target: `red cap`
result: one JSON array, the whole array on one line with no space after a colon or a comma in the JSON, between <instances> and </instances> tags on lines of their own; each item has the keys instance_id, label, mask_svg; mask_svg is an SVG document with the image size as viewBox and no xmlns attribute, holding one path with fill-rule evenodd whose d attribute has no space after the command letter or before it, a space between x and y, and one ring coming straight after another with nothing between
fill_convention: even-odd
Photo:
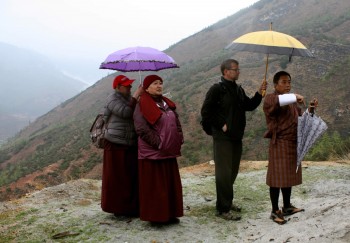
<instances>
[{"instance_id":1,"label":"red cap","mask_svg":"<svg viewBox=\"0 0 350 243\"><path fill-rule=\"evenodd\" d=\"M162 78L156 75L150 75L146 77L145 78L143 82L143 85L142 85L144 89L147 89L151 84L152 83L157 80L161 80L159 81L163 82Z\"/></svg>"},{"instance_id":2,"label":"red cap","mask_svg":"<svg viewBox=\"0 0 350 243\"><path fill-rule=\"evenodd\" d=\"M115 89L119 86L117 85L127 86L131 85L135 80L132 80L127 77L123 75L119 75L116 77L115 78L113 82L113 89Z\"/></svg>"}]
</instances>

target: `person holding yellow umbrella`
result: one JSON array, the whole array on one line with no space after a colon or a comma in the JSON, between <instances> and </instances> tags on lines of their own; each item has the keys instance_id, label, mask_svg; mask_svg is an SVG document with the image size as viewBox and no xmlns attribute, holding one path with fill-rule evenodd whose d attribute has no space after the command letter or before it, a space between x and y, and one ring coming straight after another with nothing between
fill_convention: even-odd
<instances>
[{"instance_id":1,"label":"person holding yellow umbrella","mask_svg":"<svg viewBox=\"0 0 350 243\"><path fill-rule=\"evenodd\" d=\"M227 59L220 65L221 77L220 82L213 84L207 92L201 110L202 119L209 122L213 139L213 150L215 165L215 175L217 199L216 204L217 216L227 220L240 220L241 217L234 212L241 212L241 207L237 205L233 204L234 193L233 186L238 174L242 152L242 143L246 122L246 112L255 110L260 104L262 100L262 90L266 90L266 83L262 83L253 97L248 97L242 87L236 83L240 74L239 62L234 59Z\"/></svg>"}]
</instances>

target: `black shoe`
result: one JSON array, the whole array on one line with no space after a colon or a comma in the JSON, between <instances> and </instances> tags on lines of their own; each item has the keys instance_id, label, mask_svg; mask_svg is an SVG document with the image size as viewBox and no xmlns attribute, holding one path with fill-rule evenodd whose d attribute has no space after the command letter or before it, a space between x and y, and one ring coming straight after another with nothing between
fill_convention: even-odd
<instances>
[{"instance_id":1,"label":"black shoe","mask_svg":"<svg viewBox=\"0 0 350 243\"><path fill-rule=\"evenodd\" d=\"M240 206L233 204L232 203L230 211L231 210L237 212L241 212L242 210L242 208Z\"/></svg>"},{"instance_id":2,"label":"black shoe","mask_svg":"<svg viewBox=\"0 0 350 243\"><path fill-rule=\"evenodd\" d=\"M180 223L180 219L178 218L173 218L171 219L166 223L171 224L179 224Z\"/></svg>"},{"instance_id":3,"label":"black shoe","mask_svg":"<svg viewBox=\"0 0 350 243\"><path fill-rule=\"evenodd\" d=\"M237 215L229 211L227 212L219 212L215 215L226 220L231 220L236 221L241 220L241 216L239 215Z\"/></svg>"},{"instance_id":4,"label":"black shoe","mask_svg":"<svg viewBox=\"0 0 350 243\"><path fill-rule=\"evenodd\" d=\"M180 219L179 219L175 217L176 218L171 218L171 219L165 222L150 222L152 226L159 227L165 225L179 224L180 223Z\"/></svg>"}]
</instances>

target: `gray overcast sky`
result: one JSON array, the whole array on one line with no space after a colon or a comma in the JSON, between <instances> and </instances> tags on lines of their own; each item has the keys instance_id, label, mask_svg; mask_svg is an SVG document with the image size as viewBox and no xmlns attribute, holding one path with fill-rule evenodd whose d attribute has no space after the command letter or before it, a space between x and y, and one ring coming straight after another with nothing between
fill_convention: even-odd
<instances>
[{"instance_id":1,"label":"gray overcast sky","mask_svg":"<svg viewBox=\"0 0 350 243\"><path fill-rule=\"evenodd\" d=\"M61 58L75 58L96 59L99 64L111 53L120 49L133 46L147 46L163 50L179 41L256 2L258 0L178 0L174 1L160 0L0 0L0 41L22 47L38 51L50 57Z\"/></svg>"}]
</instances>

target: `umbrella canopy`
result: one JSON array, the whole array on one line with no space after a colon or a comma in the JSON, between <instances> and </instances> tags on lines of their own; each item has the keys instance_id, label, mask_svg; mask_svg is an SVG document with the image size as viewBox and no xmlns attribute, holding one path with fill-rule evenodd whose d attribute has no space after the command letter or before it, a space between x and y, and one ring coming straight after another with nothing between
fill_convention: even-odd
<instances>
[{"instance_id":1,"label":"umbrella canopy","mask_svg":"<svg viewBox=\"0 0 350 243\"><path fill-rule=\"evenodd\" d=\"M290 61L292 56L298 56L313 57L313 54L300 42L293 37L289 35L280 32L272 31L272 22L270 25L270 30L266 31L260 31L248 33L235 39L234 41L225 47L225 49L235 49L241 51L247 51L267 54L266 57L266 65L264 79L266 81L267 72L268 68L268 59L270 54L288 55ZM265 91L264 89L262 95L265 96Z\"/></svg>"},{"instance_id":2,"label":"umbrella canopy","mask_svg":"<svg viewBox=\"0 0 350 243\"><path fill-rule=\"evenodd\" d=\"M244 35L236 39L230 44L225 48L231 48L236 49L242 51L247 51L260 53L286 55L293 56L291 55L298 56L313 57L313 55L303 44L293 37L289 35L279 32L270 30L268 31L262 31L252 32Z\"/></svg>"},{"instance_id":3,"label":"umbrella canopy","mask_svg":"<svg viewBox=\"0 0 350 243\"><path fill-rule=\"evenodd\" d=\"M175 63L173 58L162 52L156 49L148 47L141 47L132 47L120 50L113 53L108 56L104 62L100 65L100 69L108 69L120 71L124 72L147 71L158 71L163 69L176 68L180 67Z\"/></svg>"},{"instance_id":4,"label":"umbrella canopy","mask_svg":"<svg viewBox=\"0 0 350 243\"><path fill-rule=\"evenodd\" d=\"M328 128L326 124L321 118L316 115L312 113L306 112L305 111L303 115L299 117L298 118L298 126L297 131L298 135L297 156L297 171L299 167L300 166L303 159L306 154L316 141L327 129Z\"/></svg>"}]
</instances>

